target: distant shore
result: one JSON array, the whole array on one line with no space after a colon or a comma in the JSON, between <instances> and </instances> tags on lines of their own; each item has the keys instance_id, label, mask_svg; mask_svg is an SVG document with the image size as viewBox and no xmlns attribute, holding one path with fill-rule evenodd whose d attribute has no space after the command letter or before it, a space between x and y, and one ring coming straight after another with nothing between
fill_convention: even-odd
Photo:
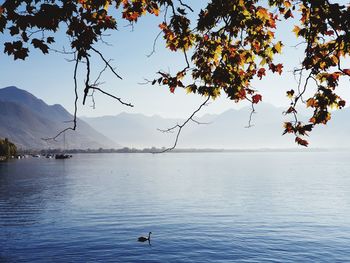
<instances>
[{"instance_id":1,"label":"distant shore","mask_svg":"<svg viewBox=\"0 0 350 263\"><path fill-rule=\"evenodd\" d=\"M314 149L306 148L268 148L246 149L223 149L207 148L203 149L191 148L178 148L167 152L170 153L219 153L240 152L244 153L245 152L323 152L346 151L350 151L350 149L344 148L312 148ZM39 154L43 155L52 154L60 154L65 153L69 154L86 153L141 153L159 153L163 152L166 148L158 148L154 147L141 149L124 147L120 149L71 149L66 150L58 149L29 150L19 150L19 154Z\"/></svg>"}]
</instances>

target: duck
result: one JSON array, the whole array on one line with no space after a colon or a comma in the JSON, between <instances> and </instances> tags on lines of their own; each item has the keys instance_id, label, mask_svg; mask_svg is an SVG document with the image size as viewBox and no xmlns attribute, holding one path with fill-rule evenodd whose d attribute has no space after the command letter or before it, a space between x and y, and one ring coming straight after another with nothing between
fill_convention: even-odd
<instances>
[{"instance_id":1,"label":"duck","mask_svg":"<svg viewBox=\"0 0 350 263\"><path fill-rule=\"evenodd\" d=\"M140 242L150 241L150 237L152 233L153 232L149 232L148 237L148 238L143 236L139 237L138 240Z\"/></svg>"}]
</instances>

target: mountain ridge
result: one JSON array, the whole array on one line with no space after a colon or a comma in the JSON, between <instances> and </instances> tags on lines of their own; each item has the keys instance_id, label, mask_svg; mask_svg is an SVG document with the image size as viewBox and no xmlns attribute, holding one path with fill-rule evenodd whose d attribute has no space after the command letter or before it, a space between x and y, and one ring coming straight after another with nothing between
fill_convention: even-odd
<instances>
[{"instance_id":1,"label":"mountain ridge","mask_svg":"<svg viewBox=\"0 0 350 263\"><path fill-rule=\"evenodd\" d=\"M299 148L294 141L294 137L290 135L282 136L283 130L283 123L292 117L283 114L284 109L265 103L260 103L254 107L257 113L252 115L252 128L247 128L251 109L250 107L245 107L238 110L234 109L230 109L220 114L211 115L206 114L196 119L200 122L210 123L207 125L200 125L190 122L184 127L179 138L178 145L179 148L197 148L234 149L241 148L246 149L269 148ZM157 129L167 129L185 120L179 119L165 118L158 116L155 122L153 116L137 115L124 112L113 116L92 117L83 117L83 119L93 127L98 130L103 127L100 131L109 137L116 140L118 137L118 142L129 147L141 148L156 147L171 147L175 139L176 133L162 133ZM327 126L317 127L310 134L309 140L311 148L339 148L350 147L350 143L347 134L350 134L350 125L345 121L350 115L350 108L346 108L332 114L333 117ZM307 115L300 114L299 119L307 122L308 118Z\"/></svg>"},{"instance_id":2,"label":"mountain ridge","mask_svg":"<svg viewBox=\"0 0 350 263\"><path fill-rule=\"evenodd\" d=\"M72 120L73 116L59 104L49 105L42 100L38 98L26 91L13 86L0 89L0 123L2 124L0 128L0 137L7 137L21 148L30 149L63 148L64 144L62 136L56 140L44 140L41 138L48 138L52 137L70 125L65 122ZM66 138L67 148L78 148L82 149L93 148L119 148L121 146L95 130L90 125L77 118L77 131L66 131Z\"/></svg>"}]
</instances>

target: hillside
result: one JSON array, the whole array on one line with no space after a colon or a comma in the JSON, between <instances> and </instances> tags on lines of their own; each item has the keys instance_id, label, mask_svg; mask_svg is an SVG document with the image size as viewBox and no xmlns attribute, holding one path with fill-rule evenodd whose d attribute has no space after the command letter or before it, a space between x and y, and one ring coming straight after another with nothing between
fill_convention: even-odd
<instances>
[{"instance_id":1,"label":"hillside","mask_svg":"<svg viewBox=\"0 0 350 263\"><path fill-rule=\"evenodd\" d=\"M51 106L26 91L17 88L12 86L0 89L0 138L8 138L21 148L30 149L57 148L78 148L82 149L93 148L117 148L121 146L95 130L85 122L79 119L78 122L78 128L76 132L70 131L66 132L66 144L64 147L63 136L54 141L46 141L41 139L44 138L52 137L69 125L68 121L72 120L73 116L61 106L56 104Z\"/></svg>"}]
</instances>

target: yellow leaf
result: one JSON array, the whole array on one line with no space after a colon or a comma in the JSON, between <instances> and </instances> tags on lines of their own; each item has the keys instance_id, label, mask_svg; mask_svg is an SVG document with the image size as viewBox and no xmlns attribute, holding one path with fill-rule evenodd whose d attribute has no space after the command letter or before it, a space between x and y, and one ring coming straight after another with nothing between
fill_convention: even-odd
<instances>
[{"instance_id":1,"label":"yellow leaf","mask_svg":"<svg viewBox=\"0 0 350 263\"><path fill-rule=\"evenodd\" d=\"M267 64L267 62L265 58L263 58L260 63L261 66L263 66Z\"/></svg>"},{"instance_id":2,"label":"yellow leaf","mask_svg":"<svg viewBox=\"0 0 350 263\"><path fill-rule=\"evenodd\" d=\"M281 41L278 41L276 45L274 47L278 53L281 53L281 50L283 45Z\"/></svg>"},{"instance_id":3,"label":"yellow leaf","mask_svg":"<svg viewBox=\"0 0 350 263\"><path fill-rule=\"evenodd\" d=\"M257 17L261 19L265 20L269 19L269 15L267 11L268 10L262 7L259 7L256 13Z\"/></svg>"},{"instance_id":4,"label":"yellow leaf","mask_svg":"<svg viewBox=\"0 0 350 263\"><path fill-rule=\"evenodd\" d=\"M332 56L331 59L334 64L337 65L339 61L337 57L336 56Z\"/></svg>"},{"instance_id":5,"label":"yellow leaf","mask_svg":"<svg viewBox=\"0 0 350 263\"><path fill-rule=\"evenodd\" d=\"M299 35L299 31L300 33L301 28L297 26L295 26L293 30L293 31L296 35L298 38Z\"/></svg>"},{"instance_id":6,"label":"yellow leaf","mask_svg":"<svg viewBox=\"0 0 350 263\"><path fill-rule=\"evenodd\" d=\"M290 1L284 1L284 4L286 8L290 8L291 6L291 5Z\"/></svg>"}]
</instances>

